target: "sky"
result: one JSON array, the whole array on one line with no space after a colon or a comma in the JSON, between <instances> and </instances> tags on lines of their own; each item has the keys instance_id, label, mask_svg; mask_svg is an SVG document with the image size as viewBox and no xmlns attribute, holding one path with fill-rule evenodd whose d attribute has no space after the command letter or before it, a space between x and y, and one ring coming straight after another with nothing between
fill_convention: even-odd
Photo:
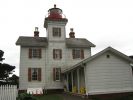
<instances>
[{"instance_id":1,"label":"sky","mask_svg":"<svg viewBox=\"0 0 133 100\"><path fill-rule=\"evenodd\" d=\"M102 50L110 46L127 55L128 56L133 55L133 0L0 0L0 50L4 50L4 55L5 61L4 59L3 63L8 63L8 64L16 66L15 73L17 75L19 75L19 69L20 51L20 47L15 45L16 42L19 36L33 36L34 30L35 27L39 27L40 36L45 38L46 34L46 30L43 26L44 22L44 18L46 17L48 13L48 9L53 8L53 5L56 4L58 8L62 8L64 14L68 20L68 22L66 26L66 37L69 37L70 28L74 28L74 30L76 38L85 38L87 39L96 45L96 47L92 49L92 55L97 53Z\"/></svg>"}]
</instances>

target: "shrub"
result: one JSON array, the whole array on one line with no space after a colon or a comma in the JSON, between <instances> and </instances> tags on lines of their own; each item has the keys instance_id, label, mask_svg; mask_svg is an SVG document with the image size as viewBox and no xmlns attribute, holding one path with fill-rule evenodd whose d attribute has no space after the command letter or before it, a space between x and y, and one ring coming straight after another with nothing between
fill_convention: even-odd
<instances>
[{"instance_id":1,"label":"shrub","mask_svg":"<svg viewBox=\"0 0 133 100\"><path fill-rule=\"evenodd\" d=\"M21 95L20 93L17 99L18 100L37 100L33 95L25 93L21 93Z\"/></svg>"}]
</instances>

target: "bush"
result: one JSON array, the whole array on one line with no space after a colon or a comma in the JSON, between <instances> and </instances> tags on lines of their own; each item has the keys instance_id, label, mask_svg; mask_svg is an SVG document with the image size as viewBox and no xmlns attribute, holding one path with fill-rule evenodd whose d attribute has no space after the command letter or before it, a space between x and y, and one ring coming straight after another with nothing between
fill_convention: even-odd
<instances>
[{"instance_id":1,"label":"bush","mask_svg":"<svg viewBox=\"0 0 133 100\"><path fill-rule=\"evenodd\" d=\"M20 93L17 99L18 100L37 100L33 95L25 93L21 93L21 95Z\"/></svg>"}]
</instances>

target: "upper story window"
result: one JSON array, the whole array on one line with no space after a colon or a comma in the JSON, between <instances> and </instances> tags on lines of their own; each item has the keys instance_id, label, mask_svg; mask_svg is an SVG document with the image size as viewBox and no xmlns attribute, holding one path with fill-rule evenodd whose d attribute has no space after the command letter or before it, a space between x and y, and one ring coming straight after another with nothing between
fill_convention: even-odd
<instances>
[{"instance_id":1,"label":"upper story window","mask_svg":"<svg viewBox=\"0 0 133 100\"><path fill-rule=\"evenodd\" d=\"M80 59L78 58L83 59L84 59L84 50L82 49L73 49L72 52L73 59Z\"/></svg>"},{"instance_id":2,"label":"upper story window","mask_svg":"<svg viewBox=\"0 0 133 100\"><path fill-rule=\"evenodd\" d=\"M28 81L41 81L41 68L28 68Z\"/></svg>"},{"instance_id":3,"label":"upper story window","mask_svg":"<svg viewBox=\"0 0 133 100\"><path fill-rule=\"evenodd\" d=\"M61 28L55 27L53 27L53 37L61 37Z\"/></svg>"},{"instance_id":4,"label":"upper story window","mask_svg":"<svg viewBox=\"0 0 133 100\"><path fill-rule=\"evenodd\" d=\"M39 48L29 48L29 58L41 58L42 52L41 54L41 49Z\"/></svg>"},{"instance_id":5,"label":"upper story window","mask_svg":"<svg viewBox=\"0 0 133 100\"><path fill-rule=\"evenodd\" d=\"M61 59L62 57L62 50L60 49L53 49L53 59Z\"/></svg>"},{"instance_id":6,"label":"upper story window","mask_svg":"<svg viewBox=\"0 0 133 100\"><path fill-rule=\"evenodd\" d=\"M53 80L56 81L60 81L61 77L61 68L53 68Z\"/></svg>"}]
</instances>

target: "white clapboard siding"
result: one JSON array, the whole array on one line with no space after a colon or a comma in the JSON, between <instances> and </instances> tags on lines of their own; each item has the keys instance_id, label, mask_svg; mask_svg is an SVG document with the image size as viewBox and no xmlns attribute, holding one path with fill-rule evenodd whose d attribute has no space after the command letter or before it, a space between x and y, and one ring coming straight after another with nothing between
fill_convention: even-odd
<instances>
[{"instance_id":1,"label":"white clapboard siding","mask_svg":"<svg viewBox=\"0 0 133 100\"><path fill-rule=\"evenodd\" d=\"M18 95L17 86L15 85L1 85L0 88L0 100L16 100L16 98Z\"/></svg>"},{"instance_id":2,"label":"white clapboard siding","mask_svg":"<svg viewBox=\"0 0 133 100\"><path fill-rule=\"evenodd\" d=\"M132 70L129 62L113 54L113 53L108 52L98 57L94 60L89 63L88 62L85 70L86 74L86 88L87 94L100 94L115 93L132 92L133 90L133 83ZM106 55L110 55L110 58L107 58Z\"/></svg>"}]
</instances>

